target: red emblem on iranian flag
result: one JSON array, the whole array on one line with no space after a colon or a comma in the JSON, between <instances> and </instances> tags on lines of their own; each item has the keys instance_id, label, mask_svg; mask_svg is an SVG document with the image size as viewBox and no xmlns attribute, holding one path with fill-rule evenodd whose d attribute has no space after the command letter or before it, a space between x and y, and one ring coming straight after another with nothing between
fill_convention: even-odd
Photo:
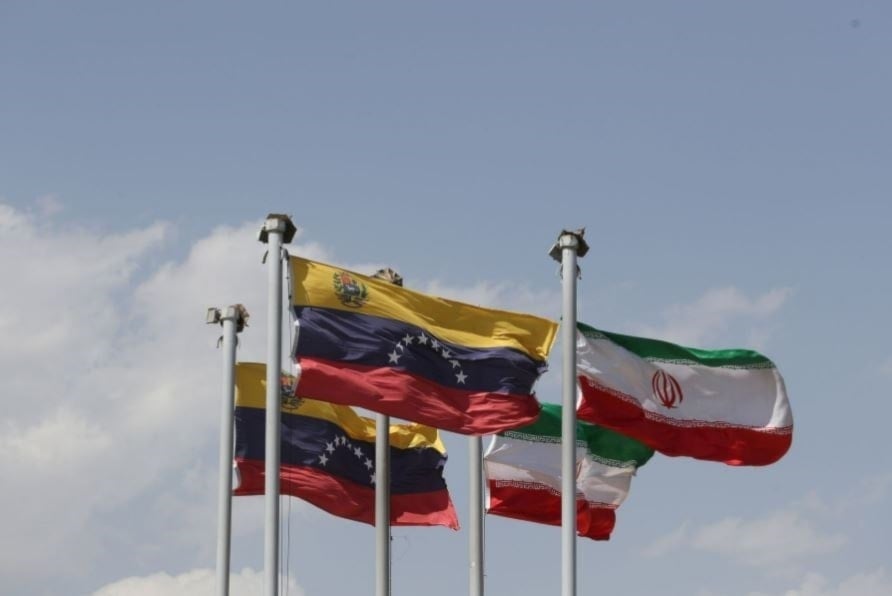
<instances>
[{"instance_id":1,"label":"red emblem on iranian flag","mask_svg":"<svg viewBox=\"0 0 892 596\"><path fill-rule=\"evenodd\" d=\"M683 401L683 393L679 382L669 374L662 370L658 370L652 377L652 385L653 395L667 408L674 408Z\"/></svg>"}]
</instances>

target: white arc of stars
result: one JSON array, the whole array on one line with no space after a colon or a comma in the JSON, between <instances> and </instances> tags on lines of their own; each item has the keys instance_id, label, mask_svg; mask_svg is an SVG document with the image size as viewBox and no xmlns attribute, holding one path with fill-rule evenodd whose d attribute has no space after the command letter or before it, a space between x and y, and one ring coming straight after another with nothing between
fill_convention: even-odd
<instances>
[{"instance_id":1,"label":"white arc of stars","mask_svg":"<svg viewBox=\"0 0 892 596\"><path fill-rule=\"evenodd\" d=\"M375 484L376 476L374 469L374 463L372 459L366 456L362 449L358 446L351 445L349 439L343 435L338 435L331 441L326 442L322 453L318 458L318 462L321 466L325 467L333 457L335 452L339 447L343 446L358 459L363 466L370 472L370 480L371 484Z\"/></svg>"},{"instance_id":2,"label":"white arc of stars","mask_svg":"<svg viewBox=\"0 0 892 596\"><path fill-rule=\"evenodd\" d=\"M458 370L455 374L457 384L465 385L469 375L464 373L460 362L449 349L435 338L427 336L422 330L416 337L408 333L395 343L393 350L388 354L389 364L398 364L401 357L405 354L406 348L410 346L417 340L418 344L426 346L429 345L434 352L450 363L451 367Z\"/></svg>"}]
</instances>

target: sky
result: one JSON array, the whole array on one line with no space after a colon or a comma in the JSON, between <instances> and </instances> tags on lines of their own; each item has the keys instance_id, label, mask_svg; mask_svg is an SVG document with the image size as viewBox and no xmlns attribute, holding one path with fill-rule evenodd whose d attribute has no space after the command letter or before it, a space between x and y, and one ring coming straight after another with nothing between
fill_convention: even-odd
<instances>
[{"instance_id":1,"label":"sky","mask_svg":"<svg viewBox=\"0 0 892 596\"><path fill-rule=\"evenodd\" d=\"M792 449L779 463L760 469L657 456L638 472L610 542L578 541L579 594L694 596L875 596L891 594L892 458L886 444L892 374L889 256L892 252L892 6L880 0L812 1L464 2L62 2L5 0L0 6L0 398L0 587L9 595L200 595L213 593L221 357L218 328L204 324L206 307L244 303L252 315L237 354L244 362L266 359L266 277L257 233L267 212L289 213L300 230L289 251L363 272L390 265L412 288L476 304L560 317L560 277L547 252L561 230L584 227L591 250L580 262L579 319L600 329L661 338L703 348L750 347L769 355L784 375L796 421ZM370 593L374 576L374 531L289 498L283 505L290 596ZM536 596L560 592L560 530L512 520L486 519L486 593ZM393 593L453 596L467 590L467 533L438 528L393 529ZM263 498L246 496L233 502L232 594L259 594L263 572ZM461 522L467 527L467 438L444 432L449 458L445 473ZM557 347L537 389L541 401L560 401Z\"/></svg>"}]
</instances>

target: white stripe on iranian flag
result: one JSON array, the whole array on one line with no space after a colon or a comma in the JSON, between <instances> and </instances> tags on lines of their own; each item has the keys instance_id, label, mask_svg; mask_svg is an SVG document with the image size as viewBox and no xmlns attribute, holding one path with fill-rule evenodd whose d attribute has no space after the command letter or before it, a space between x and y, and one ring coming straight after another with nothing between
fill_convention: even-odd
<instances>
[{"instance_id":1,"label":"white stripe on iranian flag","mask_svg":"<svg viewBox=\"0 0 892 596\"><path fill-rule=\"evenodd\" d=\"M666 345L680 352L688 349L652 340L619 336L631 349L621 346L606 335L589 328L590 333L579 332L577 336L577 373L582 396L578 410L579 419L602 425L637 439L668 455L682 455L740 465L762 465L774 462L788 450L791 442L793 419L783 379L772 362L750 351L736 363L733 351L716 352L692 351L691 359L662 357ZM763 360L753 363L753 355ZM631 350L639 349L645 357Z\"/></svg>"},{"instance_id":2,"label":"white stripe on iranian flag","mask_svg":"<svg viewBox=\"0 0 892 596\"><path fill-rule=\"evenodd\" d=\"M547 437L539 437L546 440L523 440L496 435L484 459L487 490L487 513L552 525L561 525L560 485L561 481L560 442ZM635 467L615 467L595 460L581 444L577 448L577 534L596 540L608 540L615 524L615 510L627 497L631 480Z\"/></svg>"}]
</instances>

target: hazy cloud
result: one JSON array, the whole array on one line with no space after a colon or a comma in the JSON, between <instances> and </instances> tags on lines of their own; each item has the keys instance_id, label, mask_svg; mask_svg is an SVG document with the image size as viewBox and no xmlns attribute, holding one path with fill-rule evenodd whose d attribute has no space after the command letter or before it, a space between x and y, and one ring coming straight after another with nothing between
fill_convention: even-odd
<instances>
[{"instance_id":1,"label":"hazy cloud","mask_svg":"<svg viewBox=\"0 0 892 596\"><path fill-rule=\"evenodd\" d=\"M835 552L845 544L846 539L843 535L826 532L794 510L782 510L763 517L750 520L731 517L712 523L694 527L687 522L671 533L656 540L643 551L648 556L660 556L676 551L681 547L719 554L741 563L770 569L801 562L812 556Z\"/></svg>"},{"instance_id":2,"label":"hazy cloud","mask_svg":"<svg viewBox=\"0 0 892 596\"><path fill-rule=\"evenodd\" d=\"M35 203L41 215L46 216L52 216L64 210L64 205L54 194L48 194L37 198Z\"/></svg>"},{"instance_id":3,"label":"hazy cloud","mask_svg":"<svg viewBox=\"0 0 892 596\"><path fill-rule=\"evenodd\" d=\"M140 577L131 577L114 582L94 592L92 596L211 596L215 593L215 572L210 569L197 569L174 576L163 573ZM263 573L246 567L239 573L230 574L230 595L235 596L254 596L262 593L263 583ZM304 593L292 578L287 585L288 595L303 596Z\"/></svg>"},{"instance_id":4,"label":"hazy cloud","mask_svg":"<svg viewBox=\"0 0 892 596\"><path fill-rule=\"evenodd\" d=\"M688 534L689 522L686 521L674 531L664 536L657 539L645 548L643 552L646 556L656 557L665 555L676 551L680 548L689 545L690 539Z\"/></svg>"},{"instance_id":5,"label":"hazy cloud","mask_svg":"<svg viewBox=\"0 0 892 596\"><path fill-rule=\"evenodd\" d=\"M185 259L143 270L167 237L168 225L161 223L125 232L107 233L87 230L0 204L0 276L15 283L16 291L0 292L0 391L4 398L4 420L0 426L0 475L5 479L0 505L7 512L0 540L0 578L11 593L54 593L77 577L86 582L106 580L111 568L100 564L118 551L131 553L130 562L118 561L116 572L124 575L147 567L161 569L171 560L195 567L212 559L215 512L205 504L215 502L219 383L219 353L213 349L218 331L204 325L205 308L243 302L261 323L265 318L266 276L260 261L264 247L255 240L259 222L219 228L195 244ZM261 359L265 350L265 334L260 330L244 334L239 357ZM304 254L316 256L325 252L313 245L296 246Z\"/></svg>"},{"instance_id":6,"label":"hazy cloud","mask_svg":"<svg viewBox=\"0 0 892 596\"><path fill-rule=\"evenodd\" d=\"M882 472L861 479L854 484L844 495L832 501L828 501L815 493L810 493L793 505L804 511L809 511L829 518L846 519L853 511L858 512L864 508L884 502L888 497L892 488L892 472Z\"/></svg>"},{"instance_id":7,"label":"hazy cloud","mask_svg":"<svg viewBox=\"0 0 892 596\"><path fill-rule=\"evenodd\" d=\"M887 596L892 593L892 581L887 575L883 567L872 572L856 574L834 585L823 576L816 573L808 573L798 587L781 592L767 593L763 592L751 593L747 596Z\"/></svg>"},{"instance_id":8,"label":"hazy cloud","mask_svg":"<svg viewBox=\"0 0 892 596\"><path fill-rule=\"evenodd\" d=\"M837 551L846 541L845 536L825 532L795 511L780 511L760 519L744 520L737 518L728 518L703 526L690 535L689 544L692 548L721 554L748 564L759 566L776 566L804 560L813 556Z\"/></svg>"},{"instance_id":9,"label":"hazy cloud","mask_svg":"<svg viewBox=\"0 0 892 596\"><path fill-rule=\"evenodd\" d=\"M718 555L744 566L758 568L774 581L782 578L788 581L799 579L800 586L786 590L753 592L746 596L876 596L892 594L892 584L884 568L868 573L858 573L836 584L819 574L811 572L822 558L834 553L841 558L845 546L858 542L836 527L850 531L853 516L864 517L870 507L881 508L888 499L892 485L892 473L882 472L852 481L849 488L830 499L813 492L772 513L751 519L728 517L712 523L696 524L685 522L674 531L655 540L642 551L645 556L660 557L675 554L684 549ZM702 588L697 596L736 595L740 592Z\"/></svg>"},{"instance_id":10,"label":"hazy cloud","mask_svg":"<svg viewBox=\"0 0 892 596\"><path fill-rule=\"evenodd\" d=\"M729 326L735 319L745 319L763 322L781 308L792 294L791 288L775 288L753 298L748 297L736 287L724 287L710 290L690 304L670 306L664 313L664 322L660 325L640 327L640 335L656 337L681 344L708 348ZM765 327L751 327L747 335L748 345L757 349L762 347L770 335L770 330Z\"/></svg>"}]
</instances>

